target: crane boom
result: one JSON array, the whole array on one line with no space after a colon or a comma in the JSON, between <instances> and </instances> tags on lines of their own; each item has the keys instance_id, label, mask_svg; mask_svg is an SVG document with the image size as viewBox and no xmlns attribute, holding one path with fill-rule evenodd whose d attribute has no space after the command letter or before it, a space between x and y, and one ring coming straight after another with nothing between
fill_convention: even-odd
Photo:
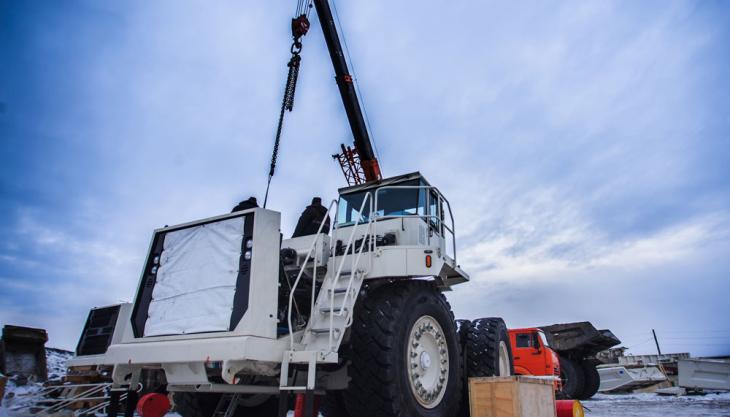
<instances>
[{"instance_id":1,"label":"crane boom","mask_svg":"<svg viewBox=\"0 0 730 417\"><path fill-rule=\"evenodd\" d=\"M366 181L378 180L382 178L378 161L375 155L362 111L358 99L352 76L349 72L330 6L328 0L313 0L335 72L336 81L354 139L355 150L359 157L359 161Z\"/></svg>"}]
</instances>

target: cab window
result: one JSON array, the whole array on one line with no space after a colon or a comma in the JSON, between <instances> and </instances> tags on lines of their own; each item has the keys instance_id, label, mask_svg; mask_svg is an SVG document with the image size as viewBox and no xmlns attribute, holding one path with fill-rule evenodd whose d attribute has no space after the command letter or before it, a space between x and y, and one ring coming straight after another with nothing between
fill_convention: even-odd
<instances>
[{"instance_id":1,"label":"cab window","mask_svg":"<svg viewBox=\"0 0 730 417\"><path fill-rule=\"evenodd\" d=\"M432 217L429 217L429 222L433 229L439 234L443 234L443 231L441 227L441 223L443 219L443 210L441 206L441 202L437 194L433 191L429 191L429 212L428 214Z\"/></svg>"},{"instance_id":2,"label":"cab window","mask_svg":"<svg viewBox=\"0 0 730 417\"><path fill-rule=\"evenodd\" d=\"M386 188L377 192L377 205L375 215L379 217L416 215L421 216L431 215L438 216L443 215L439 209L439 199L437 193L427 189L413 188ZM341 194L338 208L337 221L337 227L349 226L358 223L367 222L370 216L369 208L371 203L367 201L360 216L358 212L367 193L372 193L372 203L375 204L375 188L354 193ZM434 217L428 220L424 217L424 221L429 221L437 231L441 231L441 217ZM419 180L413 180L393 185L396 186L426 186Z\"/></svg>"},{"instance_id":3,"label":"cab window","mask_svg":"<svg viewBox=\"0 0 730 417\"><path fill-rule=\"evenodd\" d=\"M519 348L528 348L532 347L533 338L532 338L531 334L517 334L516 339L516 346Z\"/></svg>"}]
</instances>

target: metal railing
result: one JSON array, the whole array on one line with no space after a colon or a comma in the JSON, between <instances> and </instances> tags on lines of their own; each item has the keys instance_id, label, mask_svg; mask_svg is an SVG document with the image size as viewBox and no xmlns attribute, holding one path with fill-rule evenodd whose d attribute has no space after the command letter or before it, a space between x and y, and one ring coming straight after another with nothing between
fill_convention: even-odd
<instances>
[{"instance_id":1,"label":"metal railing","mask_svg":"<svg viewBox=\"0 0 730 417\"><path fill-rule=\"evenodd\" d=\"M351 266L350 275L341 305L336 309L334 298L334 289L330 294L330 319L328 335L329 339L328 348L331 352L334 342L334 316L341 316L346 311L345 307L352 291L353 282L358 271L357 270L366 241L369 242L370 250L374 249L373 229L372 225L374 221L373 217L369 216L368 221L364 223L356 222L350 234L343 254L347 254L353 246L359 225L367 224L367 237L362 240L359 248L351 259ZM295 302L294 297L295 291L298 286L311 258L316 251L316 245L319 240L315 238L311 244L295 281L290 291L288 307L288 323L290 339L290 348L294 351L294 329L292 325L292 307ZM369 204L369 213L372 213L373 205L372 193L367 193L357 213L358 218L362 218L362 213L367 202ZM339 209L339 204L337 200L331 201L315 236L320 234L332 208ZM345 263L344 257L332 278L333 289L342 274ZM313 281L309 321L313 320L316 286ZM336 257L334 253L335 241L331 238L330 245L330 252L333 256L333 265L336 265ZM317 278L318 258L315 255L313 266L313 280ZM350 310L347 322L345 327L349 326L352 318Z\"/></svg>"},{"instance_id":2,"label":"metal railing","mask_svg":"<svg viewBox=\"0 0 730 417\"><path fill-rule=\"evenodd\" d=\"M309 247L305 258L295 281L291 288L288 303L288 327L290 339L290 346L291 350L294 350L294 330L292 324L292 308L294 300L295 291L301 279L309 261L315 251L318 240L316 237L321 233L325 223L333 206L338 208L338 200L332 200L322 221L321 221L315 237ZM316 286L314 281L312 284L312 293L310 309L310 322L314 313L315 293ZM315 281L317 276L318 257L314 257L312 280Z\"/></svg>"},{"instance_id":3,"label":"metal railing","mask_svg":"<svg viewBox=\"0 0 730 417\"><path fill-rule=\"evenodd\" d=\"M368 243L370 252L374 251L374 246L375 242L373 225L375 220L372 215L374 203L372 195L369 191L363 199L360 208L357 212L357 219L362 218L362 213L366 203L369 203L369 214L367 223L356 222L352 229L346 246L344 250L342 259L336 273L333 277L333 287L330 293L330 315L329 338L328 350L332 351L334 344L334 315L341 316L347 313L347 319L344 327L347 328L351 323L353 311L344 310L349 297L354 297L352 291L352 287L356 274L363 273L357 270L366 242ZM345 264L345 257L350 251L354 243L357 229L363 224L367 224L367 233L363 237L358 250L354 250L350 259L351 263L350 273L348 283L343 296L342 302L339 308L335 308L335 294L334 287L341 276L343 268ZM336 263L336 255L333 259L333 263Z\"/></svg>"},{"instance_id":4,"label":"metal railing","mask_svg":"<svg viewBox=\"0 0 730 417\"><path fill-rule=\"evenodd\" d=\"M30 406L38 408L33 414L44 416L51 416L77 403L95 403L89 407L77 409L72 412L74 416L94 415L107 407L110 402L110 398L108 394L112 387L112 383L91 383L89 384L66 384L46 387L33 394L29 400ZM126 392L120 395L120 401L124 401L127 396ZM137 391L141 390L141 384Z\"/></svg>"},{"instance_id":5,"label":"metal railing","mask_svg":"<svg viewBox=\"0 0 730 417\"><path fill-rule=\"evenodd\" d=\"M452 242L453 260L456 266L456 248L455 225L453 215L449 201L442 195L436 187L423 185L413 186L382 186L371 192L366 193L358 210L355 214L356 221L352 224L352 228L341 256L341 262L337 264L338 255L335 250L335 239L330 239L330 251L336 271L332 277L332 287L329 295L329 324L328 335L329 339L328 348L330 352L335 345L334 322L335 316L348 315L344 328L351 324L353 312L346 309L349 298L357 296L352 293L354 279L363 272L358 270L362 255L366 246L372 254L377 248L376 232L374 226L377 221L393 218L422 218L430 225L437 225L440 233L446 241L445 231L451 235ZM379 196L382 190L411 189L426 190L426 203L424 209L425 214L390 214L381 216L377 214ZM319 240L315 238L311 244L293 285L289 296L288 313L288 321L290 340L290 348L294 351L294 328L292 324L292 307L295 302L294 295L304 273L316 250L316 246ZM344 292L344 296L339 306L335 306L335 287L341 276L346 262L346 255L350 255L350 261L351 265L348 282ZM338 200L332 200L323 219L317 231L318 236L321 232L326 220L334 207L336 212L340 209ZM313 281L310 311L310 324L313 319L316 297L316 286ZM367 230L357 248L356 238L357 232L363 225ZM316 281L319 256L314 256L312 279ZM430 213L431 207L432 191L437 197L436 213ZM444 220L443 203L445 203L448 210L450 225ZM367 206L369 210L365 219L362 214ZM332 231L336 229L337 225L335 216ZM429 245L431 237L428 233Z\"/></svg>"},{"instance_id":6,"label":"metal railing","mask_svg":"<svg viewBox=\"0 0 730 417\"><path fill-rule=\"evenodd\" d=\"M451 207L449 202L440 192L436 187L432 186L419 185L409 186L401 186L396 185L392 186L384 186L375 190L375 212L371 211L370 217L377 221L382 219L399 218L421 218L425 220L427 224L431 224L431 219L436 219L436 224L442 226L445 230L451 234L452 241L453 261L456 266L456 247L455 224ZM392 189L411 189L426 190L426 201L424 210L426 214L392 214L380 216L377 214L379 197L380 193L384 190L389 190ZM433 214L429 213L430 209L431 192L435 192L438 198L437 213ZM449 216L451 223L450 228L443 219L442 206L441 202L445 202L448 209ZM430 245L430 233L428 237ZM443 236L445 241L447 236ZM377 242L375 247L377 248Z\"/></svg>"}]
</instances>

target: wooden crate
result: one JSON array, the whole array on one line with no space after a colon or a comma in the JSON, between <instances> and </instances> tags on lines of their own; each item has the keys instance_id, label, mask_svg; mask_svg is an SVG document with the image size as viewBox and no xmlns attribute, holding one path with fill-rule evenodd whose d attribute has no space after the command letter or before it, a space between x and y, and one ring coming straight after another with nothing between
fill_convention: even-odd
<instances>
[{"instance_id":1,"label":"wooden crate","mask_svg":"<svg viewBox=\"0 0 730 417\"><path fill-rule=\"evenodd\" d=\"M521 376L506 377L469 378L469 400L471 417L556 417L556 409L553 382L548 380Z\"/></svg>"}]
</instances>

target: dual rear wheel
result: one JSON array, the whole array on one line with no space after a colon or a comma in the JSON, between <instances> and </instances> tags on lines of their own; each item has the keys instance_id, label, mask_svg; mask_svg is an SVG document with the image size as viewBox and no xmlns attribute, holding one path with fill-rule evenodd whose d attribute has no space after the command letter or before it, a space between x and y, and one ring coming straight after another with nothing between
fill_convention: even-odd
<instances>
[{"instance_id":1,"label":"dual rear wheel","mask_svg":"<svg viewBox=\"0 0 730 417\"><path fill-rule=\"evenodd\" d=\"M561 355L559 359L560 363L562 388L559 394L562 398L576 399L581 400L587 400L596 394L600 385L600 377L596 367L596 361L590 360L584 360L578 361Z\"/></svg>"},{"instance_id":2,"label":"dual rear wheel","mask_svg":"<svg viewBox=\"0 0 730 417\"><path fill-rule=\"evenodd\" d=\"M512 371L512 359L507 329L502 319L488 318L471 321L460 320L454 325L453 313L443 294L431 283L424 281L401 281L370 290L358 303L348 348L350 363L348 372L351 379L347 390L327 393L321 412L326 417L432 417L468 415L466 377L479 376L510 375Z\"/></svg>"}]
</instances>

